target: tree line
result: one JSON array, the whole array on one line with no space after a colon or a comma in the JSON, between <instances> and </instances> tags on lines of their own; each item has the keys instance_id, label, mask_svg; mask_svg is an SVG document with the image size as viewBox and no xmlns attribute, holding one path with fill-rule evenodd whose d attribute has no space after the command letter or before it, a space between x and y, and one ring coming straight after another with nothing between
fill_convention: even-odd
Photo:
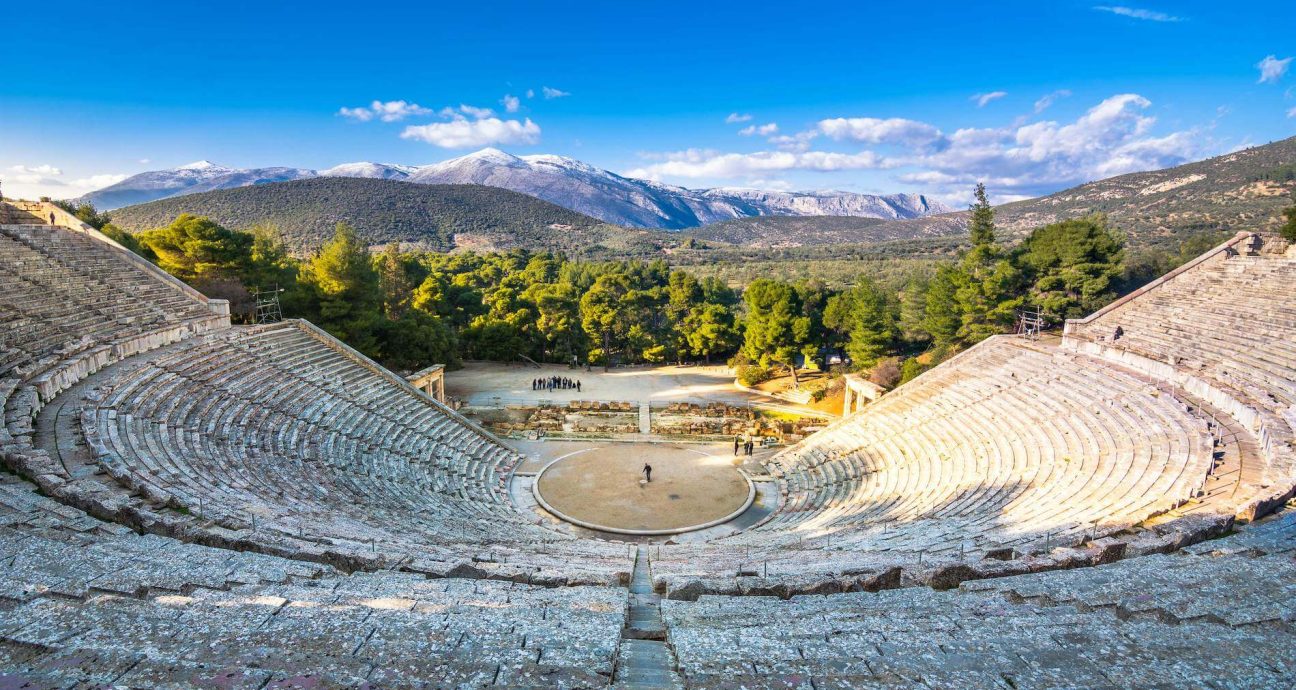
<instances>
[{"instance_id":1,"label":"tree line","mask_svg":"<svg viewBox=\"0 0 1296 690\"><path fill-rule=\"evenodd\" d=\"M983 185L977 185L969 228L970 247L932 271L916 271L883 284L862 275L845 289L831 289L816 279L788 281L760 277L738 291L716 277L699 278L662 260L578 261L556 253L521 250L487 253L402 252L394 243L374 253L347 223L337 225L333 238L307 259L292 258L273 227L229 230L206 218L182 214L167 226L129 235L87 205L67 207L70 212L182 280L213 297L229 299L236 318L246 322L254 318L253 290L278 290L285 316L306 318L389 367L410 370L439 362L453 365L461 359L513 361L523 357L539 361L601 365L677 362L731 362L748 384L785 372L795 378L798 367L842 361L886 386L908 380L952 354L990 336L1012 330L1022 309L1041 310L1055 323L1089 313L1202 252L1222 239L1209 233L1184 240L1177 252L1155 250L1127 253L1123 236L1098 215L1043 225L1013 247L1000 241ZM1291 209L1285 231L1296 242L1296 208Z\"/></svg>"}]
</instances>

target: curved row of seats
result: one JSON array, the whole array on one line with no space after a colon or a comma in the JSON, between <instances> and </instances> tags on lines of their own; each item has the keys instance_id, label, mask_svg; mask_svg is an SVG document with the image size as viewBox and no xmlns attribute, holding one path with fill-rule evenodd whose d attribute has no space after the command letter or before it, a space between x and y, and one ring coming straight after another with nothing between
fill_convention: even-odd
<instances>
[{"instance_id":1,"label":"curved row of seats","mask_svg":"<svg viewBox=\"0 0 1296 690\"><path fill-rule=\"evenodd\" d=\"M1289 488L1296 473L1296 316L1296 305L1291 298L1291 286L1296 283L1296 251L1277 238L1242 235L1191 264L1188 270L1156 281L1131 299L1123 300L1087 319L1069 321L1064 346L1111 358L1166 378L1172 378L1206 388L1215 397L1225 399L1259 439L1266 455L1263 471L1255 478L1256 490L1270 487Z\"/></svg>"},{"instance_id":2,"label":"curved row of seats","mask_svg":"<svg viewBox=\"0 0 1296 690\"><path fill-rule=\"evenodd\" d=\"M170 350L101 383L81 415L82 431L104 468L119 484L146 497L154 505L210 521L252 545L261 542L312 559L319 550L368 560L385 567L401 564L444 573L475 556L487 561L474 567L498 575L617 582L628 566L625 548L596 541L579 541L529 523L507 500L507 477L520 456L458 419L429 399L364 366L323 341L302 323L287 322L206 337L194 345Z\"/></svg>"},{"instance_id":3,"label":"curved row of seats","mask_svg":"<svg viewBox=\"0 0 1296 690\"><path fill-rule=\"evenodd\" d=\"M404 567L442 575L452 573L546 583L617 582L626 577L630 560L621 546L579 541L533 525L510 507L504 482L517 455L311 326L305 324L235 331L202 300L124 257L121 250L92 235L60 227L8 225L0 229L0 311L18 317L3 339L7 375L0 376L0 399L6 410L0 452L54 496L140 529L216 544L357 567ZM80 414L81 434L56 440L66 447L93 445L102 473L85 477L50 447L36 449L33 434L43 403L106 367L110 369L63 398L60 413L76 418L85 387L94 402Z\"/></svg>"},{"instance_id":4,"label":"curved row of seats","mask_svg":"<svg viewBox=\"0 0 1296 690\"><path fill-rule=\"evenodd\" d=\"M1296 514L1284 519L1217 542L1192 547L1197 554L1156 555L1095 567L968 582L957 591L937 592L920 588L791 598L702 596L697 602L663 601L661 611L688 687L1104 688L1195 687L1272 688L1296 686L1293 592L1296 588Z\"/></svg>"},{"instance_id":5,"label":"curved row of seats","mask_svg":"<svg viewBox=\"0 0 1296 690\"><path fill-rule=\"evenodd\" d=\"M627 596L625 588L589 587L552 588L474 579L436 579L390 571L344 575L327 566L247 552L201 546L154 535L140 535L34 493L30 484L9 475L0 476L0 688L88 687L191 688L202 687L415 687L421 684L462 687L606 687L612 675Z\"/></svg>"},{"instance_id":6,"label":"curved row of seats","mask_svg":"<svg viewBox=\"0 0 1296 690\"><path fill-rule=\"evenodd\" d=\"M123 261L120 251L85 235L49 227L12 225L0 227L0 307L0 320L6 324L0 335L0 377L31 378L82 352L186 325L195 332L213 329L229 321L213 313L209 307Z\"/></svg>"},{"instance_id":7,"label":"curved row of seats","mask_svg":"<svg viewBox=\"0 0 1296 690\"><path fill-rule=\"evenodd\" d=\"M0 455L9 465L41 483L41 488L53 494L71 478L44 450L34 447L34 423L42 407L61 392L103 368L143 352L230 326L224 302L206 300L178 283L142 266L142 261L83 226L77 229L21 223L32 216L28 211L16 212L8 202L0 204L0 215L15 224L0 225L0 313L5 325L0 331L0 409L4 409L0 433ZM49 204L31 204L44 216Z\"/></svg>"},{"instance_id":8,"label":"curved row of seats","mask_svg":"<svg viewBox=\"0 0 1296 690\"><path fill-rule=\"evenodd\" d=\"M913 564L920 556L929 564L952 557L974 559L1006 549L1034 550L1117 532L1186 501L1200 489L1212 467L1213 443L1205 422L1186 405L1103 363L1060 352L1054 347L1002 336L983 343L767 462L779 482L785 502L768 521L751 531L707 545L670 549L656 564L662 576L705 575L704 567L726 562L725 552L740 544L745 548L734 568L754 562L779 573L841 570L892 563Z\"/></svg>"}]
</instances>

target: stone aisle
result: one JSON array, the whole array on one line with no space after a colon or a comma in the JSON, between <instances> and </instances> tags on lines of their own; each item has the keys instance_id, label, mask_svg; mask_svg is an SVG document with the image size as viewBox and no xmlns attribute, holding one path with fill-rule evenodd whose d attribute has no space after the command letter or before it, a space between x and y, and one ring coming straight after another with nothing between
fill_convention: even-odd
<instances>
[{"instance_id":1,"label":"stone aisle","mask_svg":"<svg viewBox=\"0 0 1296 690\"><path fill-rule=\"evenodd\" d=\"M650 403L646 401L641 401L639 411L639 430L640 434L647 435L651 434L651 414Z\"/></svg>"},{"instance_id":2,"label":"stone aisle","mask_svg":"<svg viewBox=\"0 0 1296 690\"><path fill-rule=\"evenodd\" d=\"M631 582L627 617L618 654L613 687L635 689L684 688L683 682L675 669L675 657L666 640L666 630L660 609L660 597L653 592L650 569L648 545L640 545L637 550L635 565Z\"/></svg>"}]
</instances>

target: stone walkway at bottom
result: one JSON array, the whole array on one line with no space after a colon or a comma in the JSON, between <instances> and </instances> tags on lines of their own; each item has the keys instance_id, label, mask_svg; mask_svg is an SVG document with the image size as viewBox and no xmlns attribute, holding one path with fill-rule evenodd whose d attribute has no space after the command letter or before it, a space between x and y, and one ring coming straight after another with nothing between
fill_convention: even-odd
<instances>
[{"instance_id":1,"label":"stone walkway at bottom","mask_svg":"<svg viewBox=\"0 0 1296 690\"><path fill-rule=\"evenodd\" d=\"M653 592L648 547L642 544L638 548L627 607L627 619L617 657L614 687L632 689L684 688L683 683L675 669L674 653L666 641L666 629L660 612L660 597Z\"/></svg>"}]
</instances>

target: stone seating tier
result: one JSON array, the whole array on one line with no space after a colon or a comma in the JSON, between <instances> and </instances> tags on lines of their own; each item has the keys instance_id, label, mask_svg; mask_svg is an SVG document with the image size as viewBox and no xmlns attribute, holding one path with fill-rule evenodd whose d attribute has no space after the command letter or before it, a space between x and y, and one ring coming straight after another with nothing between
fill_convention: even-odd
<instances>
[{"instance_id":1,"label":"stone seating tier","mask_svg":"<svg viewBox=\"0 0 1296 690\"><path fill-rule=\"evenodd\" d=\"M102 467L126 493L142 496L149 509L192 527L208 523L244 547L356 568L405 567L442 575L454 573L527 581L619 583L627 571L627 551L617 544L577 540L533 524L511 506L505 488L509 472L519 458L414 389L397 386L339 351L326 346L303 324L288 322L275 326L235 330L168 351L97 384L80 415L80 431Z\"/></svg>"},{"instance_id":2,"label":"stone seating tier","mask_svg":"<svg viewBox=\"0 0 1296 690\"><path fill-rule=\"evenodd\" d=\"M1291 497L1296 477L1296 322L1296 306L1289 297L1296 278L1296 251L1277 239L1243 234L1184 267L1089 317L1068 322L1064 347L1115 361L1190 390L1227 410L1255 436L1267 459L1259 482L1270 491L1257 499L1256 514ZM1115 338L1117 326L1123 333Z\"/></svg>"},{"instance_id":3,"label":"stone seating tier","mask_svg":"<svg viewBox=\"0 0 1296 690\"><path fill-rule=\"evenodd\" d=\"M1192 547L1199 552L1152 556L1096 567L969 582L954 592L913 589L791 598L704 596L695 602L662 601L662 611L687 687L812 688L897 687L930 688L1005 688L1290 687L1296 684L1296 633L1296 562L1293 557L1296 516L1246 530L1240 535Z\"/></svg>"},{"instance_id":4,"label":"stone seating tier","mask_svg":"<svg viewBox=\"0 0 1296 690\"><path fill-rule=\"evenodd\" d=\"M717 573L758 572L763 579L821 573L839 576L855 571L876 576L899 564L919 582L947 577L949 564L971 562L984 569L1001 569L1001 554L1032 553L1046 557L1056 549L1119 534L1194 497L1212 468L1213 440L1206 421L1188 405L1103 362L1006 336L985 342L767 462L779 482L784 504L764 524L733 537L664 549L655 563L659 589L734 591L713 579ZM1054 556L1057 567L1098 556L1065 550ZM1192 530L1219 531L1223 524L1206 519L1191 521ZM1168 534L1155 534L1149 547Z\"/></svg>"},{"instance_id":5,"label":"stone seating tier","mask_svg":"<svg viewBox=\"0 0 1296 690\"><path fill-rule=\"evenodd\" d=\"M482 580L436 579L390 571L345 575L327 566L247 552L201 546L154 535L140 535L34 493L30 484L9 475L0 476L0 677L2 687L137 687L160 688L227 687L404 687L421 682L470 686L553 687L605 687L611 677L627 596L625 589L592 587L548 588Z\"/></svg>"}]
</instances>

